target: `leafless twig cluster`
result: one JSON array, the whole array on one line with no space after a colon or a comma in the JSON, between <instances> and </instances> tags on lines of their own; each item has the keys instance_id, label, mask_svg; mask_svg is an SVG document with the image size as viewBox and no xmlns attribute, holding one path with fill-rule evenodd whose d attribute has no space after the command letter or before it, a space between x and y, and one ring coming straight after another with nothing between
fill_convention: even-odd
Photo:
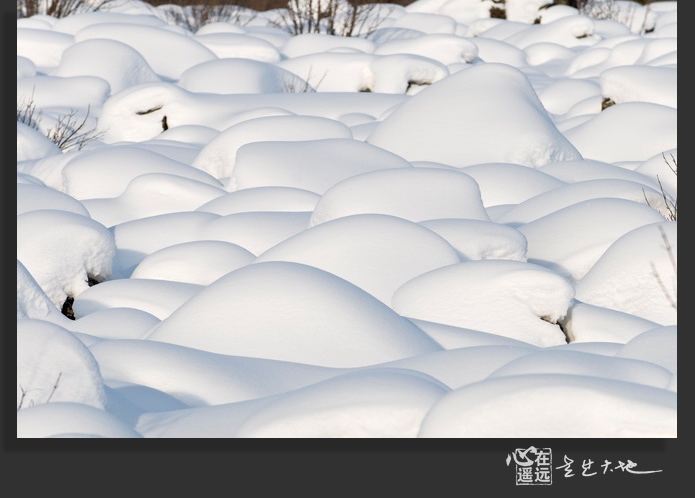
<instances>
[{"instance_id":1,"label":"leafless twig cluster","mask_svg":"<svg viewBox=\"0 0 695 498\"><path fill-rule=\"evenodd\" d=\"M51 399L58 388L60 380L62 376L62 372L60 372L57 377L55 381L52 389L47 398L45 402L48 403ZM23 386L19 385L22 394L19 402L17 406L17 411L20 411L23 407L24 402L26 398L27 392ZM28 407L34 406L33 400L30 400Z\"/></svg>"},{"instance_id":2,"label":"leafless twig cluster","mask_svg":"<svg viewBox=\"0 0 695 498\"><path fill-rule=\"evenodd\" d=\"M383 22L391 11L388 7L384 9L382 5L389 3L381 0L288 0L286 9L278 9L278 17L270 22L273 26L279 27L294 35L308 33L315 33L350 37L355 36L367 36L376 30Z\"/></svg>"},{"instance_id":3,"label":"leafless twig cluster","mask_svg":"<svg viewBox=\"0 0 695 498\"><path fill-rule=\"evenodd\" d=\"M89 121L90 108L88 107L86 113L83 117L79 116L77 110L72 110L67 114L59 115L53 125L45 129L45 136L57 145L63 151L75 149L80 150L87 144L92 141L101 139L106 132L94 128L88 129L87 125ZM43 111L37 111L33 98L17 104L17 121L42 132Z\"/></svg>"},{"instance_id":4,"label":"leafless twig cluster","mask_svg":"<svg viewBox=\"0 0 695 498\"><path fill-rule=\"evenodd\" d=\"M673 292L670 292L663 281L653 262L651 264L652 273L657 281L658 285L672 308L677 310L677 262L672 247L663 227L659 226L660 233L664 244L664 248L667 252L673 271Z\"/></svg>"},{"instance_id":5,"label":"leafless twig cluster","mask_svg":"<svg viewBox=\"0 0 695 498\"><path fill-rule=\"evenodd\" d=\"M179 2L173 2L159 6L158 10L162 13L166 22L185 28L194 33L204 25L215 22L225 22L236 25L243 26L248 24L257 16L257 12L235 3L230 3L224 0L207 0L203 2L196 2L191 0L183 4Z\"/></svg>"},{"instance_id":6,"label":"leafless twig cluster","mask_svg":"<svg viewBox=\"0 0 695 498\"><path fill-rule=\"evenodd\" d=\"M119 0L17 0L17 19L21 18L30 17L36 15L46 15L58 18L62 18L73 14L96 11L104 9L110 4Z\"/></svg>"},{"instance_id":7,"label":"leafless twig cluster","mask_svg":"<svg viewBox=\"0 0 695 498\"><path fill-rule=\"evenodd\" d=\"M677 221L677 199L673 200L666 192L658 175L656 177L667 211L666 219L670 221ZM674 156L670 153L671 162L666 158L665 154L661 153L664 161L675 176L677 176L677 161ZM647 204L651 206L645 194L645 200Z\"/></svg>"}]
</instances>

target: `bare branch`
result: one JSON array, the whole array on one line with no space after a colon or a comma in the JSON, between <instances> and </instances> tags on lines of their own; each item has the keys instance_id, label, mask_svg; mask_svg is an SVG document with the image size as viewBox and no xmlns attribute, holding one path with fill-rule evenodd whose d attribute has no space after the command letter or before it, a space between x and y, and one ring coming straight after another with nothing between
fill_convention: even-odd
<instances>
[{"instance_id":1,"label":"bare branch","mask_svg":"<svg viewBox=\"0 0 695 498\"><path fill-rule=\"evenodd\" d=\"M109 5L118 0L17 0L17 19L39 15L46 15L58 18L62 18L74 14L88 12L92 12L104 9Z\"/></svg>"},{"instance_id":2,"label":"bare branch","mask_svg":"<svg viewBox=\"0 0 695 498\"><path fill-rule=\"evenodd\" d=\"M83 131L88 120L90 111L90 107L88 106L86 114L80 122L76 117L77 112L73 110L67 115L60 116L55 126L48 130L47 135L61 150L68 150L76 147L79 151L89 142L100 139L104 135L104 131L97 131L96 128L88 131Z\"/></svg>"},{"instance_id":3,"label":"bare branch","mask_svg":"<svg viewBox=\"0 0 695 498\"><path fill-rule=\"evenodd\" d=\"M665 216L668 221L677 221L677 200L672 200L665 190L658 175L656 177L668 214ZM671 153L671 160L673 161L673 165L668 161L663 153L661 154L665 162L674 175L677 175L677 162ZM646 192L642 189L646 204L652 207L646 196Z\"/></svg>"},{"instance_id":4,"label":"bare branch","mask_svg":"<svg viewBox=\"0 0 695 498\"><path fill-rule=\"evenodd\" d=\"M20 401L17 407L17 411L21 411L19 410L21 409L25 399L27 391L20 385L19 385L22 395L20 399Z\"/></svg>"},{"instance_id":5,"label":"bare branch","mask_svg":"<svg viewBox=\"0 0 695 498\"><path fill-rule=\"evenodd\" d=\"M367 36L376 30L383 22L393 9L393 7L381 10L381 6L390 2L383 0L370 1L366 0L288 0L286 8L278 11L277 17L269 22L272 26L281 28L293 35L308 33L314 33L348 37L355 36Z\"/></svg>"},{"instance_id":6,"label":"bare branch","mask_svg":"<svg viewBox=\"0 0 695 498\"><path fill-rule=\"evenodd\" d=\"M667 252L674 274L674 290L673 295L669 292L653 262L650 263L652 269L652 273L657 281L658 285L672 308L677 310L677 262L668 238L663 227L659 226L660 233L665 245L663 246Z\"/></svg>"},{"instance_id":7,"label":"bare branch","mask_svg":"<svg viewBox=\"0 0 695 498\"><path fill-rule=\"evenodd\" d=\"M674 174L675 175L677 175L677 162L672 153L670 153L671 161L673 162L673 166L668 160L665 156L663 152L662 151L662 156L664 160L664 161L670 169Z\"/></svg>"},{"instance_id":8,"label":"bare branch","mask_svg":"<svg viewBox=\"0 0 695 498\"><path fill-rule=\"evenodd\" d=\"M53 388L46 401L46 403L50 402L51 399L53 395L56 391L59 385L59 382L62 375L62 372L60 372L54 384Z\"/></svg>"}]
</instances>

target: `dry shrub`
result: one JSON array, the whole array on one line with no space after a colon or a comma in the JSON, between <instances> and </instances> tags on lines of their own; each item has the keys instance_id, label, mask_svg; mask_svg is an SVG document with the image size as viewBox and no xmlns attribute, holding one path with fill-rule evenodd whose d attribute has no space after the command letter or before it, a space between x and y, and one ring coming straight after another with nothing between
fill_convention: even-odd
<instances>
[{"instance_id":1,"label":"dry shrub","mask_svg":"<svg viewBox=\"0 0 695 498\"><path fill-rule=\"evenodd\" d=\"M256 15L257 11L244 6L237 2L233 3L223 0L177 0L179 1L151 2L163 15L166 22L185 28L192 32L196 31L206 24L216 22L225 22L242 26L248 24Z\"/></svg>"},{"instance_id":2,"label":"dry shrub","mask_svg":"<svg viewBox=\"0 0 695 498\"><path fill-rule=\"evenodd\" d=\"M166 21L195 31L205 24L215 21L229 22L238 25L244 25L254 19L254 13L273 11L269 23L286 31L293 35L305 33L318 33L342 36L365 36L377 29L391 11L387 5L407 5L414 0L397 0L393 1L379 0L234 0L230 2L225 0L147 0L148 4L163 10Z\"/></svg>"},{"instance_id":3,"label":"dry shrub","mask_svg":"<svg viewBox=\"0 0 695 498\"><path fill-rule=\"evenodd\" d=\"M32 98L17 103L17 121L41 132L62 150L66 151L75 149L80 150L91 141L100 140L105 132L86 126L89 122L90 109L88 107L85 115L80 117L75 109L65 114L61 114L54 119L52 126L45 126L43 111L37 111L35 102Z\"/></svg>"},{"instance_id":4,"label":"dry shrub","mask_svg":"<svg viewBox=\"0 0 695 498\"><path fill-rule=\"evenodd\" d=\"M308 33L315 33L342 36L367 36L376 30L394 9L387 5L392 3L380 0L288 0L285 7L277 10L277 17L271 20L271 24L285 30L293 35Z\"/></svg>"},{"instance_id":5,"label":"dry shrub","mask_svg":"<svg viewBox=\"0 0 695 498\"><path fill-rule=\"evenodd\" d=\"M58 18L65 17L74 14L103 10L118 0L17 0L17 19L21 18L30 17L36 15L46 15Z\"/></svg>"}]
</instances>

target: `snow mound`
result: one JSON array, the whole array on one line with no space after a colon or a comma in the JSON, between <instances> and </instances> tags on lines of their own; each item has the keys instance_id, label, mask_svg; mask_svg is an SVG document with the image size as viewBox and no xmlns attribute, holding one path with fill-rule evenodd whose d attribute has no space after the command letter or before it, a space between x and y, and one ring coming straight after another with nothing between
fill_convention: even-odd
<instances>
[{"instance_id":1,"label":"snow mound","mask_svg":"<svg viewBox=\"0 0 695 498\"><path fill-rule=\"evenodd\" d=\"M262 407L245 420L238 430L237 437L253 438L413 438L417 436L421 421L434 403L448 391L447 387L425 374L394 369L379 368L344 374L286 394Z\"/></svg>"},{"instance_id":2,"label":"snow mound","mask_svg":"<svg viewBox=\"0 0 695 498\"><path fill-rule=\"evenodd\" d=\"M446 241L426 228L400 218L378 214L363 214L336 219L301 232L269 249L257 258L256 263L271 261L289 261L313 266L334 274L354 284L388 305L395 290L408 280L433 269L460 262L458 255Z\"/></svg>"},{"instance_id":3,"label":"snow mound","mask_svg":"<svg viewBox=\"0 0 695 498\"><path fill-rule=\"evenodd\" d=\"M67 211L53 210L40 210L27 212L17 216L17 257L55 305L60 309L68 296L75 298L89 287L89 279L103 281L112 276L113 261L116 251L113 235L106 227L88 217Z\"/></svg>"},{"instance_id":4,"label":"snow mound","mask_svg":"<svg viewBox=\"0 0 695 498\"><path fill-rule=\"evenodd\" d=\"M19 412L17 416L17 438L141 438L142 436L131 427L120 419L108 412L88 405L71 402L54 402L37 405Z\"/></svg>"},{"instance_id":5,"label":"snow mound","mask_svg":"<svg viewBox=\"0 0 695 498\"><path fill-rule=\"evenodd\" d=\"M76 298L73 304L73 309L76 319L86 316L96 311L101 311L113 308L132 308L147 312L162 320L167 317L184 303L201 290L204 286L191 283L149 279L119 279L107 281L89 288Z\"/></svg>"},{"instance_id":6,"label":"snow mound","mask_svg":"<svg viewBox=\"0 0 695 498\"><path fill-rule=\"evenodd\" d=\"M136 339L141 337L151 328L160 322L159 318L148 312L130 307L117 307L102 310L94 311L73 321L69 321L63 326L70 331L102 339Z\"/></svg>"},{"instance_id":7,"label":"snow mound","mask_svg":"<svg viewBox=\"0 0 695 498\"><path fill-rule=\"evenodd\" d=\"M265 262L246 266L229 273L207 286L154 329L147 338L222 354L247 356L337 367L353 367L379 363L441 349L438 344L414 325L363 290L337 276L310 266L288 262Z\"/></svg>"},{"instance_id":8,"label":"snow mound","mask_svg":"<svg viewBox=\"0 0 695 498\"><path fill-rule=\"evenodd\" d=\"M131 182L138 177L150 173L163 173L197 181L215 187L221 185L215 178L184 163L148 149L133 145L120 145L86 151L71 159L64 167L62 171L64 191L79 200L120 197L128 188ZM126 201L126 206L138 198L138 190L157 190L146 179L134 186ZM180 187L174 177L169 182L168 188L158 194L163 197ZM219 190L220 196L225 191ZM201 204L206 201L201 199Z\"/></svg>"},{"instance_id":9,"label":"snow mound","mask_svg":"<svg viewBox=\"0 0 695 498\"><path fill-rule=\"evenodd\" d=\"M626 102L619 105L610 106L587 121L564 132L564 136L579 150L584 158L612 163L619 162L641 162L663 152L677 147L677 109L659 104L648 102Z\"/></svg>"},{"instance_id":10,"label":"snow mound","mask_svg":"<svg viewBox=\"0 0 695 498\"><path fill-rule=\"evenodd\" d=\"M164 79L176 81L185 70L204 61L217 59L216 55L204 45L191 36L172 30L163 29L158 26L152 26L121 22L110 22L88 25L75 34L75 42L97 39L106 39L119 41L128 45L140 53L147 63L158 76Z\"/></svg>"},{"instance_id":11,"label":"snow mound","mask_svg":"<svg viewBox=\"0 0 695 498\"><path fill-rule=\"evenodd\" d=\"M566 343L566 338L556 322L566 314L574 294L574 288L570 282L556 273L534 264L508 260L484 260L480 261L467 261L433 270L408 281L395 292L392 301L392 308L403 316L496 334L544 347Z\"/></svg>"},{"instance_id":12,"label":"snow mound","mask_svg":"<svg viewBox=\"0 0 695 498\"><path fill-rule=\"evenodd\" d=\"M140 84L161 81L141 54L131 46L120 41L109 39L90 39L70 45L63 53L59 65L53 73L55 76L66 77L88 75L99 77L109 83L111 95L129 87ZM105 53L109 54L108 58L103 57Z\"/></svg>"},{"instance_id":13,"label":"snow mound","mask_svg":"<svg viewBox=\"0 0 695 498\"><path fill-rule=\"evenodd\" d=\"M224 58L207 61L189 68L183 72L179 79L179 83L186 91L201 93L201 92L223 94L286 93L290 92L294 89L308 88L306 81L292 73L272 63L242 58Z\"/></svg>"},{"instance_id":14,"label":"snow mound","mask_svg":"<svg viewBox=\"0 0 695 498\"><path fill-rule=\"evenodd\" d=\"M33 318L59 322L67 318L62 315L58 307L51 300L22 263L21 261L17 260L17 319Z\"/></svg>"},{"instance_id":15,"label":"snow mound","mask_svg":"<svg viewBox=\"0 0 695 498\"><path fill-rule=\"evenodd\" d=\"M434 219L420 222L419 224L435 232L449 242L463 260L504 259L520 261L526 261L527 241L523 234L514 228L506 225L482 220L453 218L451 219Z\"/></svg>"},{"instance_id":16,"label":"snow mound","mask_svg":"<svg viewBox=\"0 0 695 498\"><path fill-rule=\"evenodd\" d=\"M528 223L519 226L518 230L525 236L528 242L527 256L529 260L552 267L560 273L564 273L576 282L583 278L592 268L611 245L621 237L632 230L647 225L663 221L663 217L654 209L640 202L617 198L607 198L603 197L578 202L557 210ZM558 238L554 234L563 233L565 227L573 227L567 237ZM600 301L585 300L593 304L602 305Z\"/></svg>"},{"instance_id":17,"label":"snow mound","mask_svg":"<svg viewBox=\"0 0 695 498\"><path fill-rule=\"evenodd\" d=\"M221 216L243 212L280 212L284 211L293 212L312 212L320 197L317 193L297 188L276 186L274 187L254 187L227 193L200 206L195 210L213 213Z\"/></svg>"},{"instance_id":18,"label":"snow mound","mask_svg":"<svg viewBox=\"0 0 695 498\"><path fill-rule=\"evenodd\" d=\"M348 138L325 138L316 140L300 141L266 141L249 143L240 147L236 155L236 160L230 181L231 188L235 190L250 188L273 186L281 186L297 188L321 194L343 180L363 173L396 168L413 168L409 163L396 155L367 143Z\"/></svg>"},{"instance_id":19,"label":"snow mound","mask_svg":"<svg viewBox=\"0 0 695 498\"><path fill-rule=\"evenodd\" d=\"M59 325L36 319L17 320L17 401L18 411L41 404L52 402L74 402L101 409L105 408L106 396L99 365L87 347L73 334Z\"/></svg>"},{"instance_id":20,"label":"snow mound","mask_svg":"<svg viewBox=\"0 0 695 498\"><path fill-rule=\"evenodd\" d=\"M425 89L397 108L375 127L367 138L368 142L391 151L411 161L416 160L433 161L460 167L481 163L506 162L538 167L553 161L577 159L581 157L579 152L555 127L526 76L517 69L503 63L487 63L472 66L449 76ZM507 110L511 108L516 109L512 115ZM506 118L500 121L502 114Z\"/></svg>"},{"instance_id":21,"label":"snow mound","mask_svg":"<svg viewBox=\"0 0 695 498\"><path fill-rule=\"evenodd\" d=\"M657 327L648 330L636 336L624 345L616 355L616 357L637 359L659 365L676 375L677 371L677 326L675 325Z\"/></svg>"},{"instance_id":22,"label":"snow mound","mask_svg":"<svg viewBox=\"0 0 695 498\"><path fill-rule=\"evenodd\" d=\"M418 437L431 438L503 438L536 437L559 438L565 437L626 438L644 437L659 438L677 438L677 393L654 387L623 381L579 375L546 373L542 374L524 374L489 379L459 388L443 396L433 406L424 419Z\"/></svg>"},{"instance_id":23,"label":"snow mound","mask_svg":"<svg viewBox=\"0 0 695 498\"><path fill-rule=\"evenodd\" d=\"M660 366L650 362L625 358L619 358L579 351L565 351L557 349L547 349L534 352L517 359L513 359L490 374L487 378L506 377L531 374L568 374L589 377L594 377L624 381L661 388L666 388L672 376L671 372Z\"/></svg>"},{"instance_id":24,"label":"snow mound","mask_svg":"<svg viewBox=\"0 0 695 498\"><path fill-rule=\"evenodd\" d=\"M39 159L46 157L60 155L62 150L53 142L44 135L38 130L18 120L17 125L17 161L27 161Z\"/></svg>"},{"instance_id":25,"label":"snow mound","mask_svg":"<svg viewBox=\"0 0 695 498\"><path fill-rule=\"evenodd\" d=\"M479 220L490 220L482 202L478 185L471 177L458 171L438 168L410 168L388 169L354 175L334 185L325 192L314 209L310 222L312 226L345 216L363 213L378 213L396 216L416 222L440 218L459 218Z\"/></svg>"},{"instance_id":26,"label":"snow mound","mask_svg":"<svg viewBox=\"0 0 695 498\"><path fill-rule=\"evenodd\" d=\"M193 166L219 179L231 177L235 166L237 153L243 145L253 142L282 141L300 141L336 138L351 139L352 135L349 128L340 122L335 120L316 116L306 116L287 115L283 116L269 116L246 120L231 126L223 131L203 148L193 162Z\"/></svg>"},{"instance_id":27,"label":"snow mound","mask_svg":"<svg viewBox=\"0 0 695 498\"><path fill-rule=\"evenodd\" d=\"M250 263L256 258L252 253L240 246L223 241L201 240L177 244L163 248L145 257L134 270L130 278L152 279L176 281L202 285L207 285L227 273Z\"/></svg>"},{"instance_id":28,"label":"snow mound","mask_svg":"<svg viewBox=\"0 0 695 498\"><path fill-rule=\"evenodd\" d=\"M59 191L44 185L30 184L24 184L17 182L17 215L32 211L42 210L44 209L65 211L89 217L89 213L83 204L72 197Z\"/></svg>"},{"instance_id":29,"label":"snow mound","mask_svg":"<svg viewBox=\"0 0 695 498\"><path fill-rule=\"evenodd\" d=\"M677 318L677 222L662 221L638 227L625 233L620 237L614 240L592 267L576 285L577 299L587 303L624 312L664 325L676 325Z\"/></svg>"},{"instance_id":30,"label":"snow mound","mask_svg":"<svg viewBox=\"0 0 695 498\"><path fill-rule=\"evenodd\" d=\"M131 390L147 388L167 394L189 407L196 407L238 402L279 394L306 386L340 374L343 370L282 361L217 354L181 346L154 341L128 339L115 341L103 341L90 348L101 367L102 375L111 385L128 386ZM133 399L126 389L118 389L121 395Z\"/></svg>"},{"instance_id":31,"label":"snow mound","mask_svg":"<svg viewBox=\"0 0 695 498\"><path fill-rule=\"evenodd\" d=\"M537 169L511 163L486 163L461 168L461 171L474 178L479 186L484 206L488 207L518 204L543 193L565 185L565 182Z\"/></svg>"},{"instance_id":32,"label":"snow mound","mask_svg":"<svg viewBox=\"0 0 695 498\"><path fill-rule=\"evenodd\" d=\"M129 221L169 213L194 211L197 207L227 193L220 187L202 182L198 180L167 173L145 173L135 177L128 184L124 192L113 198L84 199L83 204L89 211L92 218L107 226L112 226Z\"/></svg>"}]
</instances>

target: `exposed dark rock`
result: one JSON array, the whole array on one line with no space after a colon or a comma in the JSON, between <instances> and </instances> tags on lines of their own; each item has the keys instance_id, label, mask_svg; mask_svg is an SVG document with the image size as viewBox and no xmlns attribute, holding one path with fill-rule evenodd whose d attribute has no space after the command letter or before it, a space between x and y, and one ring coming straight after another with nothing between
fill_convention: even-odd
<instances>
[{"instance_id":1,"label":"exposed dark rock","mask_svg":"<svg viewBox=\"0 0 695 498\"><path fill-rule=\"evenodd\" d=\"M615 103L612 99L608 98L604 98L601 105L601 110L604 110L609 107L613 105L615 105Z\"/></svg>"}]
</instances>

